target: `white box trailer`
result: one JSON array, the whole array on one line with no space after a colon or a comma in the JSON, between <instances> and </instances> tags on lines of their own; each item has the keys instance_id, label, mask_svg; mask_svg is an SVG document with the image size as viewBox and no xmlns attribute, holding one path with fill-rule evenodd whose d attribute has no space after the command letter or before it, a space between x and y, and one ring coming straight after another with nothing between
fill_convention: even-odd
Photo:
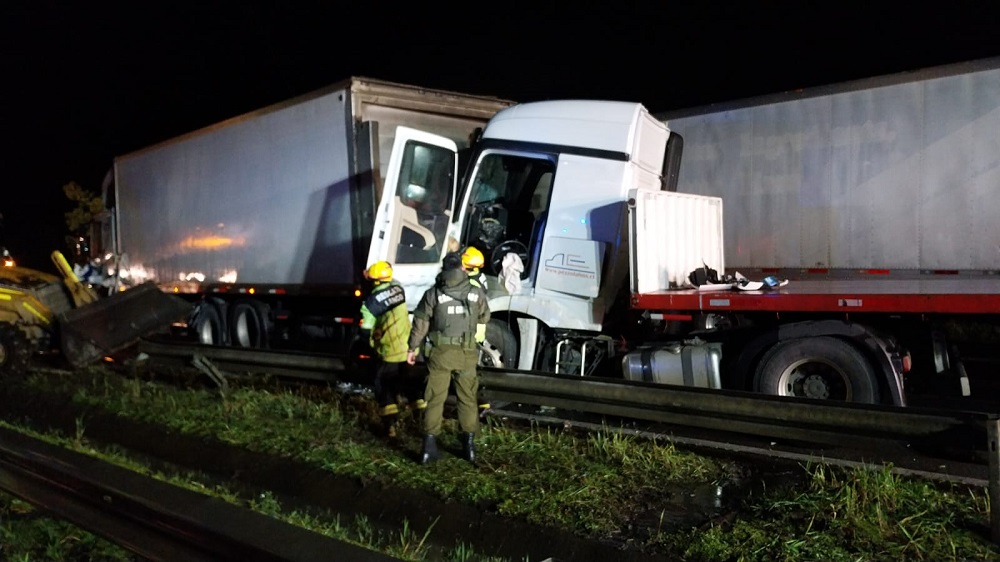
<instances>
[{"instance_id":1,"label":"white box trailer","mask_svg":"<svg viewBox=\"0 0 1000 562\"><path fill-rule=\"evenodd\" d=\"M218 123L114 159L113 246L123 273L133 281L154 280L165 290L198 298L210 296L215 312L202 305L192 322L204 341L238 341L253 348L266 344L265 335L289 338L289 330L263 324L256 333L239 335L232 332L247 314L282 321L350 322L361 303L355 294L362 282L389 154L399 126L420 128L451 139L460 148L468 147L476 129L511 102L491 97L460 94L363 78L351 78L331 87ZM417 227L424 236L416 242L429 244L420 258L437 268L445 247L445 232L425 232ZM254 306L237 307L238 295L256 294ZM255 302L272 296L266 310Z\"/></svg>"},{"instance_id":2,"label":"white box trailer","mask_svg":"<svg viewBox=\"0 0 1000 562\"><path fill-rule=\"evenodd\" d=\"M914 274L1000 271L1000 196L1000 81L1000 59L990 59L660 114L659 118L684 139L684 159L680 169L677 191L720 197L726 201L725 250L727 266L746 272L756 269L782 270L786 278L800 273L853 274L862 271Z\"/></svg>"}]
</instances>

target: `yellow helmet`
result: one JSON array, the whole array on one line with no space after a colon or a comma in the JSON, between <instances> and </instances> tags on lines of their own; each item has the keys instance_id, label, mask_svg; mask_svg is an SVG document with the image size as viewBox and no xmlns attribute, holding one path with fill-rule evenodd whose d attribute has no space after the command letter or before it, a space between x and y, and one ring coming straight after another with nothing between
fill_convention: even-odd
<instances>
[{"instance_id":1,"label":"yellow helmet","mask_svg":"<svg viewBox=\"0 0 1000 562\"><path fill-rule=\"evenodd\" d=\"M464 251L461 256L461 261L464 268L471 269L477 269L483 267L485 262L482 252L475 247L469 246Z\"/></svg>"},{"instance_id":2,"label":"yellow helmet","mask_svg":"<svg viewBox=\"0 0 1000 562\"><path fill-rule=\"evenodd\" d=\"M378 261L371 265L366 271L366 276L370 279L377 281L391 281L393 272L391 265L385 261Z\"/></svg>"}]
</instances>

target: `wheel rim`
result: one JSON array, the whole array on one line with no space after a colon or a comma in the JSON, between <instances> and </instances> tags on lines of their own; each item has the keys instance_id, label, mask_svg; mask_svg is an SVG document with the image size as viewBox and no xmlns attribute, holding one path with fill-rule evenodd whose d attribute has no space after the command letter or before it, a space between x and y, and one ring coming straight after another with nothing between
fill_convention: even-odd
<instances>
[{"instance_id":1,"label":"wheel rim","mask_svg":"<svg viewBox=\"0 0 1000 562\"><path fill-rule=\"evenodd\" d=\"M243 347L250 347L250 338L248 326L247 315L245 314L240 314L237 319L236 324L234 328L236 337L237 344Z\"/></svg>"},{"instance_id":2,"label":"wheel rim","mask_svg":"<svg viewBox=\"0 0 1000 562\"><path fill-rule=\"evenodd\" d=\"M778 386L780 395L819 399L828 399L848 401L852 399L852 394L849 375L831 363L812 359L804 359L791 364L781 373Z\"/></svg>"},{"instance_id":3,"label":"wheel rim","mask_svg":"<svg viewBox=\"0 0 1000 562\"><path fill-rule=\"evenodd\" d=\"M242 347L254 347L254 335L252 331L251 324L252 320L248 311L244 310L237 314L234 327L233 326L235 343Z\"/></svg>"},{"instance_id":4,"label":"wheel rim","mask_svg":"<svg viewBox=\"0 0 1000 562\"><path fill-rule=\"evenodd\" d=\"M504 366L500 350L487 342L480 345L480 355L479 364L484 367L501 368Z\"/></svg>"},{"instance_id":5,"label":"wheel rim","mask_svg":"<svg viewBox=\"0 0 1000 562\"><path fill-rule=\"evenodd\" d=\"M215 344L214 327L211 322L201 322L198 333L199 337L199 341L204 344Z\"/></svg>"}]
</instances>

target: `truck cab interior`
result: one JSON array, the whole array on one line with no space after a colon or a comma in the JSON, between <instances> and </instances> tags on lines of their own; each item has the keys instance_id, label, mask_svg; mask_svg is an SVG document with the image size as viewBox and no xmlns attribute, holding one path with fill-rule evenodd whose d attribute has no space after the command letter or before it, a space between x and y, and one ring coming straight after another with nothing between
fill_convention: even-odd
<instances>
[{"instance_id":1,"label":"truck cab interior","mask_svg":"<svg viewBox=\"0 0 1000 562\"><path fill-rule=\"evenodd\" d=\"M487 152L480 160L470 196L469 218L463 238L468 244L477 247L487 257L487 275L499 275L504 256L509 253L517 253L524 265L522 279L529 278L540 247L555 166L554 160L499 152Z\"/></svg>"}]
</instances>

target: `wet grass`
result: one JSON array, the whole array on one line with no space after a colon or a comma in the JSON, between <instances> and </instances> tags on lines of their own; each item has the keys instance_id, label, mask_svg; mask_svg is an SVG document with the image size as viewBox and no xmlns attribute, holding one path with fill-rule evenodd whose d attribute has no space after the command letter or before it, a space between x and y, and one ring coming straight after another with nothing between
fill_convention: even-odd
<instances>
[{"instance_id":1,"label":"wet grass","mask_svg":"<svg viewBox=\"0 0 1000 562\"><path fill-rule=\"evenodd\" d=\"M137 559L129 551L64 521L50 517L24 501L0 492L0 560L12 562L31 562L43 560L53 562L92 560L129 562Z\"/></svg>"},{"instance_id":2,"label":"wet grass","mask_svg":"<svg viewBox=\"0 0 1000 562\"><path fill-rule=\"evenodd\" d=\"M78 377L59 381L34 379L39 389L61 384L80 404L97 405L120 416L164 426L188 434L201 435L256 452L285 457L312 464L339 475L431 492L442 499L486 506L500 514L542 525L552 525L597 538L617 537L623 533L632 495L657 493L656 485L685 482L696 483L728 478L733 466L675 449L671 445L625 437L613 432L576 434L551 430L522 431L495 424L486 425L477 441L479 470L469 470L469 464L450 456L426 468L414 463L412 456L419 447L420 432L413 419L404 418L403 447L389 448L369 430L380 423L372 400L358 395L343 396L328 390L309 388L280 391L234 386L224 399L214 390L180 390L170 385L97 374L85 382ZM453 420L447 420L440 444L446 449L459 449Z\"/></svg>"},{"instance_id":3,"label":"wet grass","mask_svg":"<svg viewBox=\"0 0 1000 562\"><path fill-rule=\"evenodd\" d=\"M63 392L82 405L96 405L121 417L151 423L189 434L213 438L245 449L307 462L335 474L418 490L539 525L558 527L589 538L614 541L632 548L694 560L1000 560L998 550L983 537L990 524L987 491L904 479L886 470L842 470L819 464L805 467L805 484L757 492L724 516L696 522L669 520L638 521L637 512L677 503L677 490L692 490L710 484L726 484L738 479L743 467L677 450L672 446L608 431L585 433L535 427L530 430L490 422L479 437L479 466L472 471L466 462L450 457L426 467L415 464L412 457L419 447L419 428L404 416L402 446L388 447L371 432L379 420L373 402L364 396L337 394L326 388L303 387L278 390L271 386L233 384L226 396L213 389L185 390L147 377L126 377L98 369L70 376L38 375L26 382L38 392ZM442 447L458 449L453 420L446 422ZM449 560L478 560L472 550L460 545L447 556ZM405 531L407 545L421 544L421 532Z\"/></svg>"},{"instance_id":4,"label":"wet grass","mask_svg":"<svg viewBox=\"0 0 1000 562\"><path fill-rule=\"evenodd\" d=\"M886 468L876 470L845 469L821 465L805 467L811 479L805 489L788 489L766 494L749 504L747 511L731 524L719 525L662 538L664 542L691 559L700 560L850 561L949 560L1000 560L1000 552L985 540L990 512L987 491L953 486L945 486L899 477Z\"/></svg>"}]
</instances>

